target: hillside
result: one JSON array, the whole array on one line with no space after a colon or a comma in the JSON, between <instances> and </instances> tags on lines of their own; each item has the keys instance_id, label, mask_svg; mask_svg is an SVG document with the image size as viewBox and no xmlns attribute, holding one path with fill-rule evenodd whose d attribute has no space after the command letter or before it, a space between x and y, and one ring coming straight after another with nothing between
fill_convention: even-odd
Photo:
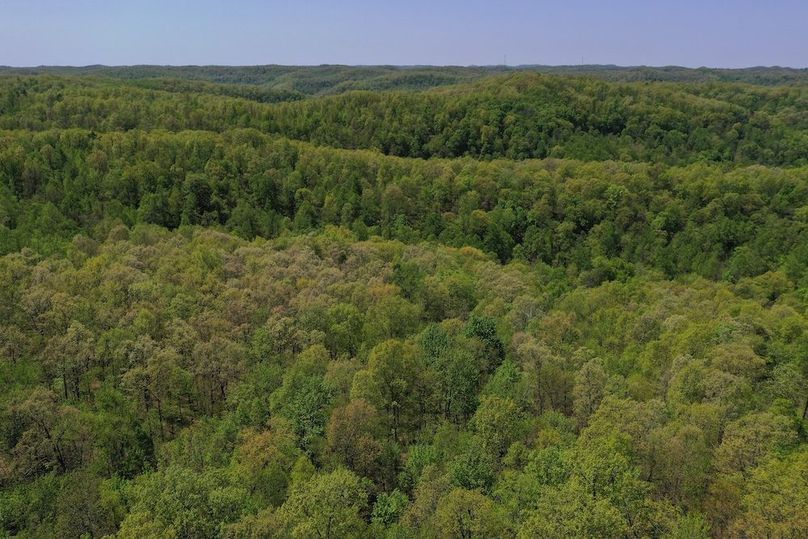
<instances>
[{"instance_id":1,"label":"hillside","mask_svg":"<svg viewBox=\"0 0 808 539\"><path fill-rule=\"evenodd\" d=\"M78 127L100 131L147 129L220 131L235 127L249 127L323 145L378 150L386 154L409 157L540 158L552 157L589 160L616 160L685 163L704 161L796 165L808 163L808 86L768 88L731 84L607 83L585 78L569 78L531 74L516 74L424 92L352 92L336 96L301 99L296 93L264 93L247 86L238 91L225 85L141 82L124 84L110 80L21 77L0 77L0 128L35 130Z\"/></svg>"},{"instance_id":2,"label":"hillside","mask_svg":"<svg viewBox=\"0 0 808 539\"><path fill-rule=\"evenodd\" d=\"M0 69L0 537L355 538L612 537L616 538L799 537L808 526L808 156L808 88L798 70L687 70L676 68L478 68L108 67Z\"/></svg>"},{"instance_id":3,"label":"hillside","mask_svg":"<svg viewBox=\"0 0 808 539\"><path fill-rule=\"evenodd\" d=\"M0 66L0 74L39 75L93 76L126 80L146 80L177 79L218 83L260 85L271 89L290 90L312 95L330 94L353 90L423 90L433 87L474 81L499 74L525 72L594 77L610 81L687 82L735 82L771 86L808 83L808 69L800 69L777 67L758 67L735 69L633 66L594 65L545 66L541 65L503 66L350 66L342 65L296 66L269 65L257 66L158 66L154 65L124 66L93 65L80 67L46 66L19 68Z\"/></svg>"}]
</instances>

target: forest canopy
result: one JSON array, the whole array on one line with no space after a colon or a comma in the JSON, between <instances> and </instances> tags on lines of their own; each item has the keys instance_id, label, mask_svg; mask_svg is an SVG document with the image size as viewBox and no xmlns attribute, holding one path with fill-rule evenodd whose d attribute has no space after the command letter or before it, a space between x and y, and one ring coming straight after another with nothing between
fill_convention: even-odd
<instances>
[{"instance_id":1,"label":"forest canopy","mask_svg":"<svg viewBox=\"0 0 808 539\"><path fill-rule=\"evenodd\" d=\"M137 83L92 78L76 79L49 77L0 77L0 129L36 130L78 127L104 132L143 129L222 131L236 127L249 127L299 140L350 149L364 148L404 157L458 157L523 159L552 157L591 160L647 161L680 165L697 161L796 166L808 163L808 93L805 84L772 88L740 84L609 83L590 78L549 76L533 73L518 73L485 79L471 84L451 86L421 92L393 91L356 91L302 100L298 94L251 87L206 84L148 80Z\"/></svg>"},{"instance_id":2,"label":"forest canopy","mask_svg":"<svg viewBox=\"0 0 808 539\"><path fill-rule=\"evenodd\" d=\"M702 71L609 71L556 74L476 68L139 68L0 70L0 537L302 538L801 537L808 523L808 89L798 72Z\"/></svg>"}]
</instances>

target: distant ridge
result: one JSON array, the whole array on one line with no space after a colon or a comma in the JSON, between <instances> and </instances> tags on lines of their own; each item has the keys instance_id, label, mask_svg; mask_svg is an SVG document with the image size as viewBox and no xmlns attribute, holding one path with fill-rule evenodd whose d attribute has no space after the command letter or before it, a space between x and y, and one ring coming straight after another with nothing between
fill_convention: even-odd
<instances>
[{"instance_id":1,"label":"distant ridge","mask_svg":"<svg viewBox=\"0 0 808 539\"><path fill-rule=\"evenodd\" d=\"M589 76L611 81L688 82L734 82L761 85L808 84L808 69L781 67L753 67L733 69L700 67L690 68L675 66L570 65L553 66L536 64L512 66L498 65L474 66L394 66L390 65L368 66L333 65L303 66L264 65L248 66L191 65L179 66L144 65L122 66L91 65L87 66L52 66L16 67L0 66L0 75L23 75L46 74L76 76L90 75L121 79L139 79L166 78L232 84L249 84L309 95L333 94L351 90L383 90L387 89L416 90L474 81L492 75L515 71L529 71L557 75Z\"/></svg>"}]
</instances>

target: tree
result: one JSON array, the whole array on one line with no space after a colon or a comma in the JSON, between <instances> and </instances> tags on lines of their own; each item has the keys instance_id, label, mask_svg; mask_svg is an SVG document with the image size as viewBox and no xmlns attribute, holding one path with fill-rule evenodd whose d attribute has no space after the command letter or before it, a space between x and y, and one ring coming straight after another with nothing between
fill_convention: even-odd
<instances>
[{"instance_id":1,"label":"tree","mask_svg":"<svg viewBox=\"0 0 808 539\"><path fill-rule=\"evenodd\" d=\"M498 462L493 454L481 445L476 437L466 448L449 463L449 473L454 484L469 490L480 490L486 492L490 490L496 479Z\"/></svg>"},{"instance_id":2,"label":"tree","mask_svg":"<svg viewBox=\"0 0 808 539\"><path fill-rule=\"evenodd\" d=\"M479 363L472 351L468 349L467 343L457 339L453 339L450 345L432 360L430 367L431 377L434 381L436 403L441 414L448 419L459 423L465 421L473 412L477 405L477 391L480 385L481 371Z\"/></svg>"},{"instance_id":3,"label":"tree","mask_svg":"<svg viewBox=\"0 0 808 539\"><path fill-rule=\"evenodd\" d=\"M66 483L61 491L56 504L57 516L55 526L55 533L62 537L103 536L114 534L119 523L121 507L110 501L110 487L108 483L104 483L95 475L85 472L76 472L66 478Z\"/></svg>"},{"instance_id":4,"label":"tree","mask_svg":"<svg viewBox=\"0 0 808 539\"><path fill-rule=\"evenodd\" d=\"M328 351L321 345L315 345L306 349L299 355L295 364L285 371L282 384L270 397L270 407L273 412L279 413L290 420L302 448L311 452L321 439L328 416L327 410L332 398L331 392L323 380L329 359Z\"/></svg>"},{"instance_id":5,"label":"tree","mask_svg":"<svg viewBox=\"0 0 808 539\"><path fill-rule=\"evenodd\" d=\"M17 326L11 325L4 325L0 327L0 356L4 361L8 361L15 365L24 353L26 341L25 335Z\"/></svg>"},{"instance_id":6,"label":"tree","mask_svg":"<svg viewBox=\"0 0 808 539\"><path fill-rule=\"evenodd\" d=\"M367 493L359 478L349 470L338 469L328 474L316 475L302 484L295 484L288 498L278 511L278 519L289 535L296 538L319 537L324 539L362 537L366 526L361 516L367 505Z\"/></svg>"},{"instance_id":7,"label":"tree","mask_svg":"<svg viewBox=\"0 0 808 539\"><path fill-rule=\"evenodd\" d=\"M131 502L130 510L121 525L118 535L125 538L166 536L197 538L216 536L225 524L236 521L246 505L248 493L243 487L229 485L224 474L218 470L199 472L176 466L170 466L165 469L140 476L132 485L130 490Z\"/></svg>"},{"instance_id":8,"label":"tree","mask_svg":"<svg viewBox=\"0 0 808 539\"><path fill-rule=\"evenodd\" d=\"M409 500L406 495L396 489L389 493L382 492L377 498L371 514L371 521L375 524L385 526L389 526L397 522L408 506Z\"/></svg>"},{"instance_id":9,"label":"tree","mask_svg":"<svg viewBox=\"0 0 808 539\"><path fill-rule=\"evenodd\" d=\"M489 396L483 398L472 420L476 432L481 444L482 449L498 459L503 456L512 442L516 440L522 429L522 422L521 411L514 401L494 396Z\"/></svg>"},{"instance_id":10,"label":"tree","mask_svg":"<svg viewBox=\"0 0 808 539\"><path fill-rule=\"evenodd\" d=\"M711 450L703 431L695 425L671 423L659 431L655 432L653 444L658 452L654 457L656 464L651 474L660 491L668 499L683 507L695 510L700 507L707 487L710 472Z\"/></svg>"},{"instance_id":11,"label":"tree","mask_svg":"<svg viewBox=\"0 0 808 539\"><path fill-rule=\"evenodd\" d=\"M402 429L410 429L419 419L423 404L424 391L421 379L421 367L416 347L410 342L391 339L380 343L371 350L367 369L355 377L352 395L356 398L366 398L369 402L385 412L393 440L398 441Z\"/></svg>"},{"instance_id":12,"label":"tree","mask_svg":"<svg viewBox=\"0 0 808 539\"><path fill-rule=\"evenodd\" d=\"M109 388L105 388L96 394L96 405L97 409L92 426L95 436L94 446L98 449L94 457L99 466L104 467L107 475L130 479L140 474L154 464L154 446L153 441L137 418L133 405L122 392Z\"/></svg>"},{"instance_id":13,"label":"tree","mask_svg":"<svg viewBox=\"0 0 808 539\"><path fill-rule=\"evenodd\" d=\"M292 470L300 453L294 433L290 424L281 418L275 418L269 431L257 432L247 432L243 434L241 442L234 452L233 457L234 472L243 486L247 487L252 495L257 497L262 505L280 506L286 496Z\"/></svg>"},{"instance_id":14,"label":"tree","mask_svg":"<svg viewBox=\"0 0 808 539\"><path fill-rule=\"evenodd\" d=\"M738 472L746 476L771 451L787 447L796 441L796 434L793 429L793 423L786 417L777 415L767 412L760 412L746 415L727 425L721 444L715 451L715 465L718 470L727 474Z\"/></svg>"},{"instance_id":15,"label":"tree","mask_svg":"<svg viewBox=\"0 0 808 539\"><path fill-rule=\"evenodd\" d=\"M18 422L18 433L11 451L17 473L21 477L30 477L53 471L63 473L79 467L91 458L92 436L89 419L73 406L60 405L54 393L39 386L28 394L26 398L11 408L11 414Z\"/></svg>"},{"instance_id":16,"label":"tree","mask_svg":"<svg viewBox=\"0 0 808 539\"><path fill-rule=\"evenodd\" d=\"M551 351L547 346L524 334L516 334L513 340L513 346L515 350L515 356L522 368L525 384L528 389L528 394L533 403L533 412L542 413L546 410L551 409L566 412L571 408L571 395L573 387L573 374L568 371L565 360Z\"/></svg>"},{"instance_id":17,"label":"tree","mask_svg":"<svg viewBox=\"0 0 808 539\"><path fill-rule=\"evenodd\" d=\"M742 500L742 512L729 528L731 534L765 537L799 537L808 527L808 516L804 510L808 502L808 450L802 449L781 458L769 458L753 471L749 480L744 486L744 494Z\"/></svg>"},{"instance_id":18,"label":"tree","mask_svg":"<svg viewBox=\"0 0 808 539\"><path fill-rule=\"evenodd\" d=\"M465 333L466 337L477 337L484 345L485 349L486 361L485 365L487 372L492 372L497 368L504 358L505 353L504 346L497 334L496 325L495 321L489 317L480 315L472 315L469 320L466 326Z\"/></svg>"},{"instance_id":19,"label":"tree","mask_svg":"<svg viewBox=\"0 0 808 539\"><path fill-rule=\"evenodd\" d=\"M488 498L477 491L456 488L441 498L437 506L432 522L436 530L441 537L465 539L497 537L507 535L507 525L502 516L498 507Z\"/></svg>"},{"instance_id":20,"label":"tree","mask_svg":"<svg viewBox=\"0 0 808 539\"><path fill-rule=\"evenodd\" d=\"M326 430L327 447L333 458L361 476L373 479L380 480L384 477L382 473L384 448L382 443L379 439L383 434L381 422L377 412L373 407L363 400L353 400L344 406L334 409Z\"/></svg>"},{"instance_id":21,"label":"tree","mask_svg":"<svg viewBox=\"0 0 808 539\"><path fill-rule=\"evenodd\" d=\"M590 416L594 413L603 397L607 378L605 371L598 360L591 360L582 366L575 376L575 384L573 388L573 400L576 418L578 422L579 428L585 427Z\"/></svg>"},{"instance_id":22,"label":"tree","mask_svg":"<svg viewBox=\"0 0 808 539\"><path fill-rule=\"evenodd\" d=\"M173 436L177 428L185 419L184 415L192 410L183 411L183 401L190 401L193 395L191 374L181 367L182 358L176 350L170 347L152 351L145 365L132 366L122 377L123 386L140 409L141 414L145 417L147 431L154 437L163 440Z\"/></svg>"},{"instance_id":23,"label":"tree","mask_svg":"<svg viewBox=\"0 0 808 539\"><path fill-rule=\"evenodd\" d=\"M203 393L208 395L210 411L214 410L226 400L228 387L243 374L245 367L244 362L246 354L244 349L240 344L215 335L210 341L197 344L194 349L195 369L196 377Z\"/></svg>"},{"instance_id":24,"label":"tree","mask_svg":"<svg viewBox=\"0 0 808 539\"><path fill-rule=\"evenodd\" d=\"M79 322L72 322L64 335L52 338L45 352L46 364L51 372L60 378L65 401L70 395L77 400L81 397L82 376L89 370L95 357L94 344L94 337L90 331Z\"/></svg>"}]
</instances>

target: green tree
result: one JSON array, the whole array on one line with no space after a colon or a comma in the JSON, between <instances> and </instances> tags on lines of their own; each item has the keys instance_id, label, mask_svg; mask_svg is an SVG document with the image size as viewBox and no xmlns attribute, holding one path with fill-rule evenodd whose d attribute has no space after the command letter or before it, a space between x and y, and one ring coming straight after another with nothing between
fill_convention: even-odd
<instances>
[{"instance_id":1,"label":"green tree","mask_svg":"<svg viewBox=\"0 0 808 539\"><path fill-rule=\"evenodd\" d=\"M421 367L417 349L412 343L398 340L387 340L377 345L371 350L366 370L359 373L355 379L351 395L357 398L364 398L385 412L393 440L398 441L402 430L410 430L421 418L424 390L421 378Z\"/></svg>"},{"instance_id":2,"label":"green tree","mask_svg":"<svg viewBox=\"0 0 808 539\"><path fill-rule=\"evenodd\" d=\"M279 510L277 518L291 537L320 537L326 539L341 537L362 537L367 526L361 516L367 506L367 493L359 478L351 472L344 469L338 469L328 474L316 475L304 483L294 485L289 497Z\"/></svg>"},{"instance_id":3,"label":"green tree","mask_svg":"<svg viewBox=\"0 0 808 539\"><path fill-rule=\"evenodd\" d=\"M439 500L433 519L433 524L439 536L464 539L497 537L508 536L507 525L501 514L500 509L488 498L477 491L461 489L453 489Z\"/></svg>"}]
</instances>

